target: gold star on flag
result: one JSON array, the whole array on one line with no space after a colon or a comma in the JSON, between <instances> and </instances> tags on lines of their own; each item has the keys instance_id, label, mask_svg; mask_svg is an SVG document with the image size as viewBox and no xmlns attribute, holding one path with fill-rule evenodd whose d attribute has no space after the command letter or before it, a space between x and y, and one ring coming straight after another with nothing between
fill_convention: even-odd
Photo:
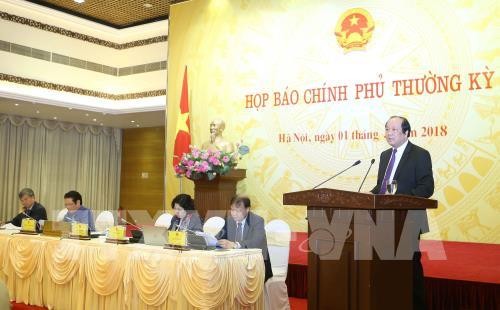
<instances>
[{"instance_id":1,"label":"gold star on flag","mask_svg":"<svg viewBox=\"0 0 500 310\"><path fill-rule=\"evenodd\" d=\"M188 128L187 121L189 117L189 113L181 113L183 114L179 114L179 115L176 126L176 132L183 131L187 133L190 133L189 126Z\"/></svg>"}]
</instances>

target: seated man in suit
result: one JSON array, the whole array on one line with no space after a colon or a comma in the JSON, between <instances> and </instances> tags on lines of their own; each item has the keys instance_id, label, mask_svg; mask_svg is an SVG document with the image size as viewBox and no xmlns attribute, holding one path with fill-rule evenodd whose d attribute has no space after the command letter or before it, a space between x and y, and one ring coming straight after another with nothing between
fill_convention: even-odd
<instances>
[{"instance_id":1,"label":"seated man in suit","mask_svg":"<svg viewBox=\"0 0 500 310\"><path fill-rule=\"evenodd\" d=\"M42 220L47 220L47 214L44 206L37 202L36 201L35 195L33 190L29 188L24 188L19 192L18 196L20 200L23 207L23 211L14 217L11 221L7 222L19 227L20 227L24 218L31 217L37 221Z\"/></svg>"},{"instance_id":2,"label":"seated man in suit","mask_svg":"<svg viewBox=\"0 0 500 310\"><path fill-rule=\"evenodd\" d=\"M190 195L186 194L179 194L171 201L171 206L174 211L175 215L173 216L169 230L174 230L203 231L203 227L199 216L195 208L194 202Z\"/></svg>"},{"instance_id":3,"label":"seated man in suit","mask_svg":"<svg viewBox=\"0 0 500 310\"><path fill-rule=\"evenodd\" d=\"M393 180L397 180L397 187L396 194L401 194L428 198L434 193L434 181L433 177L431 157L428 151L412 143L408 140L411 130L410 122L405 118L400 116L393 116L386 122L385 129L385 137L391 148L381 153L380 157L377 184L371 191L374 194L385 194L387 191L387 187ZM421 253L417 244L413 247L415 250L413 257L413 309L425 309L425 298L424 277L421 262ZM418 226L420 233L425 233L429 231L426 210L412 212L416 216L412 219Z\"/></svg>"},{"instance_id":4,"label":"seated man in suit","mask_svg":"<svg viewBox=\"0 0 500 310\"><path fill-rule=\"evenodd\" d=\"M271 266L267 245L267 240L265 231L263 218L249 211L251 205L249 197L240 196L236 196L231 199L230 204L231 208L230 212L231 216L227 217L225 225L217 237L219 246L226 249L253 248L260 248L264 257L265 271L265 281L266 281L273 276Z\"/></svg>"},{"instance_id":5,"label":"seated man in suit","mask_svg":"<svg viewBox=\"0 0 500 310\"><path fill-rule=\"evenodd\" d=\"M64 196L64 202L65 206L68 210L68 211L64 218L64 222L74 222L83 223L88 225L90 231L95 231L95 227L94 222L93 215L91 210L83 206L82 197L80 193L76 191L68 191Z\"/></svg>"}]
</instances>

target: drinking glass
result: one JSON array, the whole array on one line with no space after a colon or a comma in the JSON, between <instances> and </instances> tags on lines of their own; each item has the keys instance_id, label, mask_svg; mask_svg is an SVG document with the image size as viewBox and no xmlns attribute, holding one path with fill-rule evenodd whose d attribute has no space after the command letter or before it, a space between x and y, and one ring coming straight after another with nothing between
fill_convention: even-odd
<instances>
[{"instance_id":1,"label":"drinking glass","mask_svg":"<svg viewBox=\"0 0 500 310\"><path fill-rule=\"evenodd\" d=\"M396 193L397 189L397 182L396 180L392 180L392 182L387 184L387 193L388 193L392 195L394 195Z\"/></svg>"}]
</instances>

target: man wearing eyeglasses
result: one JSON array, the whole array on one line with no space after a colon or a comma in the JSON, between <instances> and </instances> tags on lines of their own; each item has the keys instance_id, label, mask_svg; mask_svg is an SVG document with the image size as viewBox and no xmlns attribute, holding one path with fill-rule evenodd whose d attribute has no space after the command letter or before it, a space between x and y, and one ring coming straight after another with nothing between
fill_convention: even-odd
<instances>
[{"instance_id":1,"label":"man wearing eyeglasses","mask_svg":"<svg viewBox=\"0 0 500 310\"><path fill-rule=\"evenodd\" d=\"M395 181L397 185L397 189L395 194L401 194L429 198L434 193L434 183L431 158L430 153L426 150L412 143L408 140L411 132L411 127L409 122L406 118L399 116L391 116L385 125L385 138L391 148L381 153L379 163L378 177L376 186L370 191L374 194L386 194L388 186ZM418 248L417 243L413 257L413 309L425 309L425 296L424 277L421 262L421 253ZM425 233L429 231L426 211L414 211L415 218L413 219L417 224L421 233Z\"/></svg>"},{"instance_id":2,"label":"man wearing eyeglasses","mask_svg":"<svg viewBox=\"0 0 500 310\"><path fill-rule=\"evenodd\" d=\"M47 220L47 215L46 210L43 205L42 205L36 201L35 194L33 190L29 188L24 188L19 192L18 196L20 201L22 205L22 212L20 213L7 223L11 223L16 226L20 227L24 218L34 218L37 222L40 220Z\"/></svg>"}]
</instances>

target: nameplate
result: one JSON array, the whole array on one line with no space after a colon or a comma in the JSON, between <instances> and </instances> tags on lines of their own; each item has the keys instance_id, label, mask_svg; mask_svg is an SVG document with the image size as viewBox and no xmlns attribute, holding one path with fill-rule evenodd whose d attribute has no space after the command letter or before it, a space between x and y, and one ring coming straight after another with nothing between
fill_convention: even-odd
<instances>
[{"instance_id":1,"label":"nameplate","mask_svg":"<svg viewBox=\"0 0 500 310\"><path fill-rule=\"evenodd\" d=\"M186 247L187 245L187 235L185 231L169 231L168 233L168 237L167 242L169 245L182 247Z\"/></svg>"},{"instance_id":2,"label":"nameplate","mask_svg":"<svg viewBox=\"0 0 500 310\"><path fill-rule=\"evenodd\" d=\"M120 226L116 225L118 226L113 226L109 228L108 233L108 238L110 239L121 240L126 239L126 229L124 226Z\"/></svg>"},{"instance_id":3,"label":"nameplate","mask_svg":"<svg viewBox=\"0 0 500 310\"><path fill-rule=\"evenodd\" d=\"M88 237L88 224L80 223L72 223L71 230L71 235L75 236L84 237Z\"/></svg>"},{"instance_id":4,"label":"nameplate","mask_svg":"<svg viewBox=\"0 0 500 310\"><path fill-rule=\"evenodd\" d=\"M31 232L36 233L36 220L35 220L31 218L25 218L22 220L21 227L21 231L26 232Z\"/></svg>"}]
</instances>

